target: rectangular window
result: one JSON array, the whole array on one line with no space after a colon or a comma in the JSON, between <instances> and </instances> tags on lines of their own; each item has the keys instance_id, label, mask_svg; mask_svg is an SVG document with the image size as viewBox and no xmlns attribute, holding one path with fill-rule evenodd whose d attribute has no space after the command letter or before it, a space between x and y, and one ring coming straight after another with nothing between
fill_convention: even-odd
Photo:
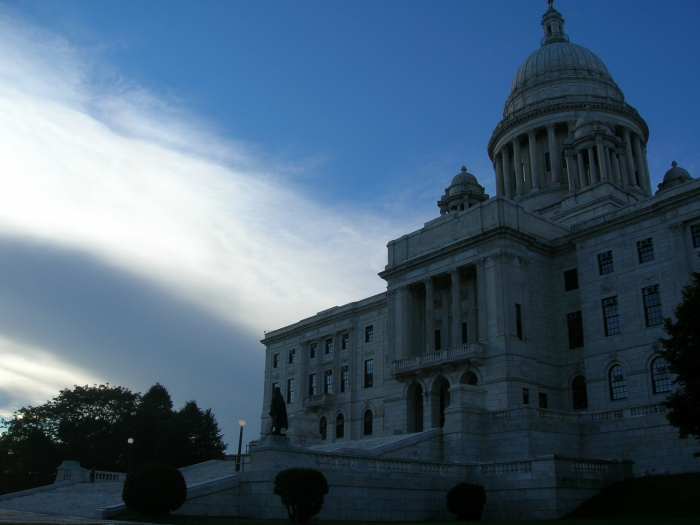
<instances>
[{"instance_id":1,"label":"rectangular window","mask_svg":"<svg viewBox=\"0 0 700 525\"><path fill-rule=\"evenodd\" d=\"M575 268L564 272L565 287L565 291L570 291L575 290L579 288L577 268Z\"/></svg>"},{"instance_id":2,"label":"rectangular window","mask_svg":"<svg viewBox=\"0 0 700 525\"><path fill-rule=\"evenodd\" d=\"M288 357L288 364L294 364L295 362L295 349L291 349L289 352Z\"/></svg>"},{"instance_id":3,"label":"rectangular window","mask_svg":"<svg viewBox=\"0 0 700 525\"><path fill-rule=\"evenodd\" d=\"M649 327L658 325L663 323L659 285L655 285L650 287L644 288L642 290L645 314L646 326Z\"/></svg>"},{"instance_id":4,"label":"rectangular window","mask_svg":"<svg viewBox=\"0 0 700 525\"><path fill-rule=\"evenodd\" d=\"M545 159L546 171L552 172L551 163L550 152L545 152Z\"/></svg>"},{"instance_id":5,"label":"rectangular window","mask_svg":"<svg viewBox=\"0 0 700 525\"><path fill-rule=\"evenodd\" d=\"M290 378L292 379L288 379L287 384L287 401L286 401L288 404L294 402L295 385L295 381L294 378Z\"/></svg>"},{"instance_id":6,"label":"rectangular window","mask_svg":"<svg viewBox=\"0 0 700 525\"><path fill-rule=\"evenodd\" d=\"M619 307L618 309L617 295L613 297L607 298L602 300L605 336L609 336L619 334L620 332Z\"/></svg>"},{"instance_id":7,"label":"rectangular window","mask_svg":"<svg viewBox=\"0 0 700 525\"><path fill-rule=\"evenodd\" d=\"M310 359L313 359L317 357L317 343L313 342L315 343L310 343L310 347L309 345L310 351Z\"/></svg>"},{"instance_id":8,"label":"rectangular window","mask_svg":"<svg viewBox=\"0 0 700 525\"><path fill-rule=\"evenodd\" d=\"M311 374L309 377L309 396L313 396L317 395L317 393L316 374Z\"/></svg>"},{"instance_id":9,"label":"rectangular window","mask_svg":"<svg viewBox=\"0 0 700 525\"><path fill-rule=\"evenodd\" d=\"M365 343L373 342L373 325L369 325L365 327Z\"/></svg>"},{"instance_id":10,"label":"rectangular window","mask_svg":"<svg viewBox=\"0 0 700 525\"><path fill-rule=\"evenodd\" d=\"M645 263L654 260L654 251L652 237L644 240L637 242L637 247L639 263Z\"/></svg>"},{"instance_id":11,"label":"rectangular window","mask_svg":"<svg viewBox=\"0 0 700 525\"><path fill-rule=\"evenodd\" d=\"M346 392L348 391L349 383L349 371L348 366L345 366L341 367L341 378L340 391L342 392Z\"/></svg>"},{"instance_id":12,"label":"rectangular window","mask_svg":"<svg viewBox=\"0 0 700 525\"><path fill-rule=\"evenodd\" d=\"M364 375L364 387L369 388L373 386L373 359L365 360Z\"/></svg>"},{"instance_id":13,"label":"rectangular window","mask_svg":"<svg viewBox=\"0 0 700 525\"><path fill-rule=\"evenodd\" d=\"M341 337L341 349L345 350L349 349L349 335L348 333L344 333Z\"/></svg>"},{"instance_id":14,"label":"rectangular window","mask_svg":"<svg viewBox=\"0 0 700 525\"><path fill-rule=\"evenodd\" d=\"M281 354L277 353L273 355L273 368L278 368L280 361L280 355Z\"/></svg>"},{"instance_id":15,"label":"rectangular window","mask_svg":"<svg viewBox=\"0 0 700 525\"><path fill-rule=\"evenodd\" d=\"M522 308L520 304L515 304L515 313L516 329L516 333L517 337L521 340L523 339L522 320Z\"/></svg>"},{"instance_id":16,"label":"rectangular window","mask_svg":"<svg viewBox=\"0 0 700 525\"><path fill-rule=\"evenodd\" d=\"M569 348L572 349L579 348L584 346L583 327L581 311L578 311L567 314L567 319L569 343Z\"/></svg>"},{"instance_id":17,"label":"rectangular window","mask_svg":"<svg viewBox=\"0 0 700 525\"><path fill-rule=\"evenodd\" d=\"M614 272L613 258L611 250L597 255L598 257L599 271L600 275L603 275Z\"/></svg>"},{"instance_id":18,"label":"rectangular window","mask_svg":"<svg viewBox=\"0 0 700 525\"><path fill-rule=\"evenodd\" d=\"M461 327L462 331L461 329L462 344L466 344L468 341L468 324L467 322L463 322Z\"/></svg>"},{"instance_id":19,"label":"rectangular window","mask_svg":"<svg viewBox=\"0 0 700 525\"><path fill-rule=\"evenodd\" d=\"M441 350L441 330L437 328L434 332L434 338L435 350Z\"/></svg>"},{"instance_id":20,"label":"rectangular window","mask_svg":"<svg viewBox=\"0 0 700 525\"><path fill-rule=\"evenodd\" d=\"M333 338L329 338L325 340L325 344L324 346L325 350L325 354L328 355L333 353L334 342Z\"/></svg>"},{"instance_id":21,"label":"rectangular window","mask_svg":"<svg viewBox=\"0 0 700 525\"><path fill-rule=\"evenodd\" d=\"M332 370L328 370L324 371L324 393L327 394L332 394L333 392L333 379Z\"/></svg>"},{"instance_id":22,"label":"rectangular window","mask_svg":"<svg viewBox=\"0 0 700 525\"><path fill-rule=\"evenodd\" d=\"M529 403L529 389L527 388L523 388L523 404L528 405Z\"/></svg>"},{"instance_id":23,"label":"rectangular window","mask_svg":"<svg viewBox=\"0 0 700 525\"><path fill-rule=\"evenodd\" d=\"M547 398L547 394L545 393L539 393L539 408L547 408L548 406Z\"/></svg>"},{"instance_id":24,"label":"rectangular window","mask_svg":"<svg viewBox=\"0 0 700 525\"><path fill-rule=\"evenodd\" d=\"M696 224L691 226L691 232L693 247L696 248L700 248L700 224Z\"/></svg>"}]
</instances>

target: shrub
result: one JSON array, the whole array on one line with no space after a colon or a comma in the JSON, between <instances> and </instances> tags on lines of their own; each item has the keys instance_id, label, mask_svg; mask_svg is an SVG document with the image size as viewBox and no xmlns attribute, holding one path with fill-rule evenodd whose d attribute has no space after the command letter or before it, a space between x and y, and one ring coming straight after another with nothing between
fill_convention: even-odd
<instances>
[{"instance_id":1,"label":"shrub","mask_svg":"<svg viewBox=\"0 0 700 525\"><path fill-rule=\"evenodd\" d=\"M457 485L450 490L447 495L447 507L449 511L456 515L459 520L468 521L477 521L481 518L484 505L487 498L483 486L476 484L469 484L462 482Z\"/></svg>"},{"instance_id":2,"label":"shrub","mask_svg":"<svg viewBox=\"0 0 700 525\"><path fill-rule=\"evenodd\" d=\"M154 463L148 463L134 468L127 476L123 489L122 498L127 507L133 511L146 514L167 514L171 511L180 508L186 499L187 489L183 474L172 466Z\"/></svg>"},{"instance_id":3,"label":"shrub","mask_svg":"<svg viewBox=\"0 0 700 525\"><path fill-rule=\"evenodd\" d=\"M325 496L329 491L329 486L324 476L320 471L313 469L306 469L292 468L280 472L276 475L274 485L274 493L280 497L287 510L291 523L305 524L313 516L321 510Z\"/></svg>"}]
</instances>

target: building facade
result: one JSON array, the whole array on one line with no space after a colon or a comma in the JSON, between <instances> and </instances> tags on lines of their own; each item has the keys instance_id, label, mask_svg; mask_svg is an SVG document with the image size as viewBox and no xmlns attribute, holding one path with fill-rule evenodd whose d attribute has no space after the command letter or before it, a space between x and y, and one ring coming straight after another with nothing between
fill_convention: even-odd
<instances>
[{"instance_id":1,"label":"building facade","mask_svg":"<svg viewBox=\"0 0 700 525\"><path fill-rule=\"evenodd\" d=\"M265 335L266 357L262 434L269 431L268 409L273 388L280 387L286 398L290 422L287 437L305 450L359 452L381 443L395 443L391 456L467 465L523 461L545 456L633 461L634 474L698 470L695 440L679 439L676 429L668 425L661 402L674 387L658 344L663 318L671 315L692 272L700 270L700 183L674 162L656 191L652 188L646 156L649 127L626 99L601 60L592 52L568 41L562 15L550 5L541 22L544 33L540 46L518 68L502 116L487 146L496 179L496 196L490 198L474 176L464 168L453 179L438 202L439 216L420 229L388 243L388 262L380 277L386 281L387 292L318 314ZM415 434L431 434L429 441L416 441Z\"/></svg>"}]
</instances>

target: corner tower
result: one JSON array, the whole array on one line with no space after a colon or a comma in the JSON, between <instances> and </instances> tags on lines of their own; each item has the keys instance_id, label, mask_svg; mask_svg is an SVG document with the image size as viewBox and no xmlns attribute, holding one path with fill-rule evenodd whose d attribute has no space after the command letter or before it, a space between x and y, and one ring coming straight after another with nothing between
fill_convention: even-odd
<instances>
[{"instance_id":1,"label":"corner tower","mask_svg":"<svg viewBox=\"0 0 700 525\"><path fill-rule=\"evenodd\" d=\"M626 103L622 92L599 57L584 47L571 43L564 30L564 19L550 2L541 22L544 33L540 47L521 64L513 80L501 122L496 126L488 145L488 154L494 164L497 194L516 201L525 209L565 223L577 222L587 216L607 212L648 197L652 193L645 152L649 132L646 123L632 106Z\"/></svg>"}]
</instances>

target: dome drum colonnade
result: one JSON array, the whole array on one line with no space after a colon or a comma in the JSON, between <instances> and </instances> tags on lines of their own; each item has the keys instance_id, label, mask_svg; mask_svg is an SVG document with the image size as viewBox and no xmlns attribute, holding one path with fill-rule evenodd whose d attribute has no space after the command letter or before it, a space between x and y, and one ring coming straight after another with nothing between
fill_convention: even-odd
<instances>
[{"instance_id":1,"label":"dome drum colonnade","mask_svg":"<svg viewBox=\"0 0 700 525\"><path fill-rule=\"evenodd\" d=\"M542 25L545 33L541 47L523 62L514 79L504 111L504 117L495 130L488 146L489 155L494 165L497 195L524 202L539 194L567 192L572 194L588 186L606 181L633 193L640 199L652 194L645 149L649 129L635 109L625 103L623 94L600 59L587 49L571 43L563 31L564 19L552 6L543 16ZM536 198L528 208L544 204Z\"/></svg>"}]
</instances>

